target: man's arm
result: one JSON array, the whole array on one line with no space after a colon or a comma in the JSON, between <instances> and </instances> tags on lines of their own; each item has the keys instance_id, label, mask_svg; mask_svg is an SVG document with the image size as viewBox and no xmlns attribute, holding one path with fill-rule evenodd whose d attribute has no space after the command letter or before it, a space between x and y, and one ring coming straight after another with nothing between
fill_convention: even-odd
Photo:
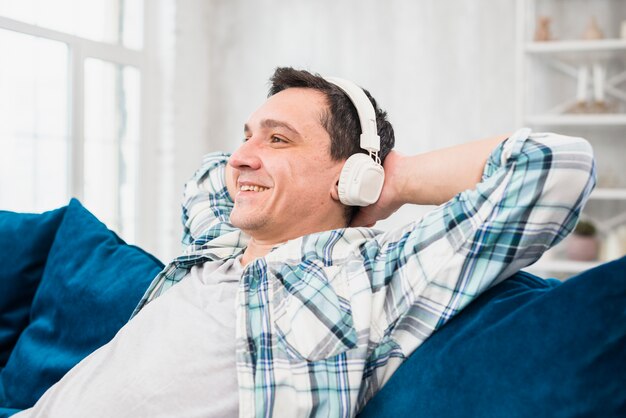
<instances>
[{"instance_id":1,"label":"man's arm","mask_svg":"<svg viewBox=\"0 0 626 418\"><path fill-rule=\"evenodd\" d=\"M385 172L385 181L380 199L374 204L360 210L353 220L351 226L372 226L375 222L386 218L405 204L438 205L448 201L461 191L474 188L480 181L489 155L509 135L505 135L476 141L413 156L404 156L394 151L389 154L385 160L384 166Z\"/></svg>"},{"instance_id":2,"label":"man's arm","mask_svg":"<svg viewBox=\"0 0 626 418\"><path fill-rule=\"evenodd\" d=\"M225 180L227 188L232 200L234 201L237 191L234 177L233 168L230 164L227 164L225 168Z\"/></svg>"},{"instance_id":3,"label":"man's arm","mask_svg":"<svg viewBox=\"0 0 626 418\"><path fill-rule=\"evenodd\" d=\"M182 209L182 220L184 228L182 243L188 245L212 228L216 230L214 235L221 233L230 232L231 228L215 228L219 224L227 224L230 220L230 215L233 205L233 201L226 186L225 169L230 154L216 152L205 155L201 166L184 186Z\"/></svg>"},{"instance_id":4,"label":"man's arm","mask_svg":"<svg viewBox=\"0 0 626 418\"><path fill-rule=\"evenodd\" d=\"M478 184L457 194L419 220L397 230L387 232L366 243L358 252L365 258L364 268L369 280L362 286L370 286L376 308L372 315L373 340L388 338L400 343L407 355L435 330L487 288L537 260L545 250L559 242L573 229L584 204L595 183L595 170L591 146L584 139L551 134L530 134L523 129L495 148L488 157ZM445 179L447 166L450 178L477 169L473 160L462 167L450 167L451 163L461 164L464 153L447 152L441 159L423 163L435 168L438 176L430 177L418 167L407 167L407 173L418 176L412 180L394 172L389 178L403 179L388 191L385 201L390 203L369 212L375 214L388 213L402 201L434 203L467 186L466 179ZM478 159L481 152L467 151L467 159ZM478 148L489 146L489 141L498 142L497 138L482 143ZM434 181L437 187L421 184ZM417 334L405 331L418 327Z\"/></svg>"}]
</instances>

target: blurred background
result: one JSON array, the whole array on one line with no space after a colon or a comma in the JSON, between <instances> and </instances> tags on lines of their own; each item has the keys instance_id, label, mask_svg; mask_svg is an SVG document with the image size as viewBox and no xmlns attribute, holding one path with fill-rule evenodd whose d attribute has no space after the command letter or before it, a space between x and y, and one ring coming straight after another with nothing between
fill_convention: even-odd
<instances>
[{"instance_id":1,"label":"blurred background","mask_svg":"<svg viewBox=\"0 0 626 418\"><path fill-rule=\"evenodd\" d=\"M594 239L595 253L581 256L562 245L534 266L535 270L563 277L626 252L626 0L387 0L33 0L0 0L0 210L40 212L61 206L74 196L129 243L137 244L166 261L180 252L180 198L183 184L197 168L204 153L217 150L233 151L241 141L244 121L266 98L269 78L276 66L290 66L353 80L373 93L394 124L398 151L413 154L512 131L522 126L586 137L592 142L598 160L599 186L585 212L584 220L591 225L578 235ZM389 229L415 219L430 208L407 207L378 227Z\"/></svg>"}]
</instances>

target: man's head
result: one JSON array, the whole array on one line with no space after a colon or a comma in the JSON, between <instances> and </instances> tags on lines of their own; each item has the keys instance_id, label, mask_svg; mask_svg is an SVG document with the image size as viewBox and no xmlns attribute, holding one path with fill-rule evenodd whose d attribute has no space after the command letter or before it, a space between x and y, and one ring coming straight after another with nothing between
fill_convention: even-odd
<instances>
[{"instance_id":1,"label":"man's head","mask_svg":"<svg viewBox=\"0 0 626 418\"><path fill-rule=\"evenodd\" d=\"M298 70L288 67L278 67L270 80L271 84L269 92L269 97L288 88L310 88L319 91L325 95L328 106L320 122L330 136L331 143L330 152L331 158L337 161L344 161L352 155L359 152L366 153L360 146L359 138L361 131L361 127L356 108L346 94L337 86L325 80L322 76L312 74L306 71ZM375 109L377 127L381 142L380 157L382 161L393 148L395 143L393 127L387 119L387 113L378 107L375 100L367 90L363 89Z\"/></svg>"},{"instance_id":2,"label":"man's head","mask_svg":"<svg viewBox=\"0 0 626 418\"><path fill-rule=\"evenodd\" d=\"M235 206L231 215L231 222L254 237L269 236L278 232L288 239L314 232L346 226L359 208L347 207L340 203L337 194L337 184L343 163L352 154L365 151L360 148L359 141L361 129L356 109L345 93L338 87L324 80L321 76L290 68L278 68L270 80L269 98L250 118L245 127L245 141L230 159L239 192L235 197ZM377 127L381 142L380 156L382 161L394 146L393 128L386 118L386 113L377 107L375 100L365 91L376 111Z\"/></svg>"}]
</instances>

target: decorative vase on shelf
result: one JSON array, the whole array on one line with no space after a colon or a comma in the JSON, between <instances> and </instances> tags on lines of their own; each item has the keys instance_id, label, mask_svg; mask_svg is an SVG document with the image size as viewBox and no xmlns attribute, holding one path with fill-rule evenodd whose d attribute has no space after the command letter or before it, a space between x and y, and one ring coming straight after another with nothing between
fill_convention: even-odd
<instances>
[{"instance_id":1,"label":"decorative vase on shelf","mask_svg":"<svg viewBox=\"0 0 626 418\"><path fill-rule=\"evenodd\" d=\"M583 39L588 40L596 40L603 39L604 35L602 31L599 27L597 21L595 17L591 17L588 25L583 35Z\"/></svg>"},{"instance_id":2,"label":"decorative vase on shelf","mask_svg":"<svg viewBox=\"0 0 626 418\"><path fill-rule=\"evenodd\" d=\"M549 41L552 39L550 29L550 23L551 19L546 16L538 16L536 26L534 37L534 41L537 42Z\"/></svg>"},{"instance_id":3,"label":"decorative vase on shelf","mask_svg":"<svg viewBox=\"0 0 626 418\"><path fill-rule=\"evenodd\" d=\"M600 243L596 236L596 228L590 221L580 220L573 233L567 238L566 255L568 259L578 261L593 261L598 259L598 255Z\"/></svg>"}]
</instances>

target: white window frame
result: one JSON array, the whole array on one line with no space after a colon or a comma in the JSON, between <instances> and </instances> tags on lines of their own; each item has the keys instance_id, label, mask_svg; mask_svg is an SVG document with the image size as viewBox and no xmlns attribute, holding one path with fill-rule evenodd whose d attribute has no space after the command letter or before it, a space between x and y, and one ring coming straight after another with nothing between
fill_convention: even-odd
<instances>
[{"instance_id":1,"label":"white window frame","mask_svg":"<svg viewBox=\"0 0 626 418\"><path fill-rule=\"evenodd\" d=\"M143 140L146 123L145 104L147 100L146 96L145 67L146 55L145 48L138 50L128 48L121 45L95 41L70 34L1 16L0 17L0 28L11 31L44 39L61 42L67 45L68 51L68 103L69 119L68 123L69 139L69 149L67 178L69 183L67 188L69 196L84 199L84 176L85 114L84 101L85 87L84 80L86 59L93 58L125 66L131 66L139 70L141 82L141 94L139 130L139 148L137 166L132 168L141 174L142 167L145 163L142 157L145 145ZM135 216L134 226L136 241L141 241L139 234L143 228L140 224L140 203L144 200L137 192L134 198ZM146 11L144 8L144 22ZM139 189L137 183L134 188Z\"/></svg>"},{"instance_id":2,"label":"white window frame","mask_svg":"<svg viewBox=\"0 0 626 418\"><path fill-rule=\"evenodd\" d=\"M182 181L177 178L178 171L182 171L181 178L187 179L190 164L198 164L201 153L197 148L201 146L196 129L191 129L193 136L187 133L180 135L175 141L176 123L174 103L189 103L185 109L197 107L196 103L180 99L175 93L175 75L178 59L177 52L181 30L190 25L187 20L177 33L179 14L177 10L179 5L176 0L143 0L143 49L135 50L118 45L94 41L0 16L0 28L66 43L70 60L69 88L70 114L69 129L71 154L68 159L68 195L83 199L84 178L83 174L84 148L84 61L89 57L135 67L140 73L140 114L136 194L134 198L135 210L135 244L165 261L178 254L180 245L179 205ZM208 4L189 3L184 5L193 12L187 12L193 19L195 32L188 34L183 43L197 41L197 30L204 23L197 7L209 8ZM195 159L179 161L181 149ZM197 74L205 74L207 69L205 64ZM203 94L195 90L194 100ZM187 121L182 125L189 130ZM200 138L206 138L203 131Z\"/></svg>"}]
</instances>

